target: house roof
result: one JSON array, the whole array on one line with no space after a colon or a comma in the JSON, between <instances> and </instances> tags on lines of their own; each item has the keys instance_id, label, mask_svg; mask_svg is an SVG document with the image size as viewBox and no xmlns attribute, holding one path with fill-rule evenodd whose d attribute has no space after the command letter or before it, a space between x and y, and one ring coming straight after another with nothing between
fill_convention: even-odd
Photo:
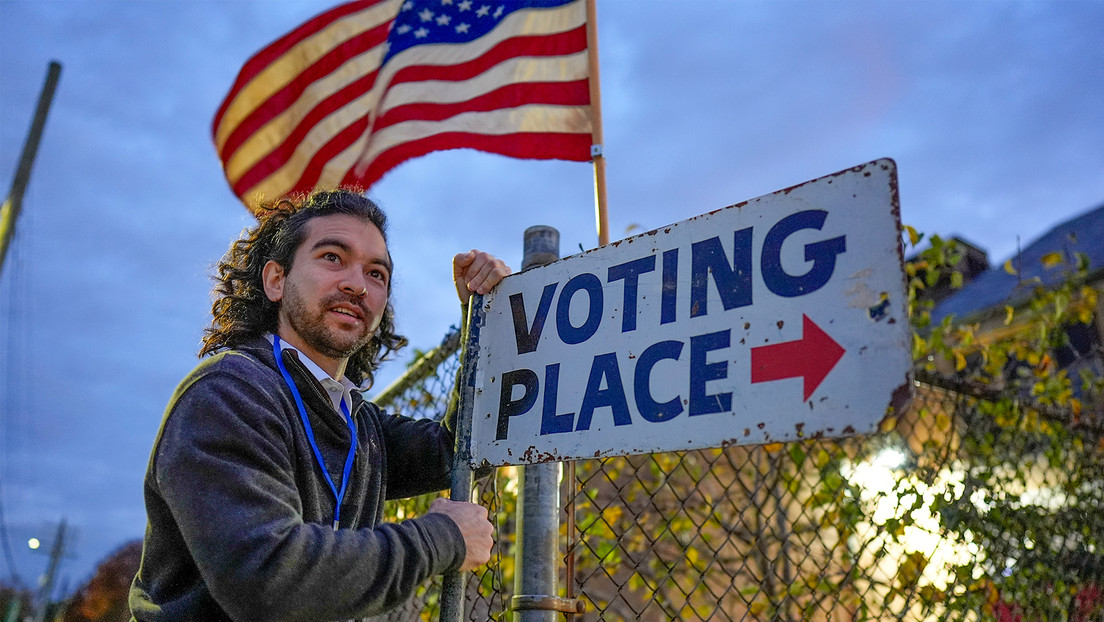
<instances>
[{"instance_id":1,"label":"house roof","mask_svg":"<svg viewBox=\"0 0 1104 622\"><path fill-rule=\"evenodd\" d=\"M1097 271L1104 267L1104 204L1057 226L1024 248L1018 255L1010 259L1019 274L1009 274L1003 267L1004 262L992 266L954 294L937 304L932 313L933 321L939 321L950 314L963 319L997 305L1015 305L1029 295L1037 284L1051 285L1061 282L1076 263L1076 253L1088 255L1090 271ZM1061 252L1066 261L1063 265L1047 268L1042 261L1043 257L1053 252Z\"/></svg>"}]
</instances>

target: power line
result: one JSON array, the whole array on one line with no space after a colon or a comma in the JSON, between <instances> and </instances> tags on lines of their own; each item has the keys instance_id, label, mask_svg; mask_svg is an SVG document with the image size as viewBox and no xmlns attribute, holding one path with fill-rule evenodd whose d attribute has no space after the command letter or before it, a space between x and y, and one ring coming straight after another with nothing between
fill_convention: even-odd
<instances>
[{"instance_id":1,"label":"power line","mask_svg":"<svg viewBox=\"0 0 1104 622\"><path fill-rule=\"evenodd\" d=\"M27 246L33 239L34 210L24 215L24 227L18 232L9 253L11 260L0 280L0 308L7 310L0 318L0 340L5 346L0 353L0 432L0 543L9 575L19 584L23 582L17 570L5 510L5 491L2 484L13 480L9 471L9 456L19 453L16 443L20 438L28 402L27 370L30 362L27 344L33 319L27 312L30 296L26 257L34 252Z\"/></svg>"},{"instance_id":2,"label":"power line","mask_svg":"<svg viewBox=\"0 0 1104 622\"><path fill-rule=\"evenodd\" d=\"M9 575L14 578L17 585L23 583L16 570L14 559L3 511L2 490L0 490L0 537L4 550L5 558L8 568Z\"/></svg>"},{"instance_id":3,"label":"power line","mask_svg":"<svg viewBox=\"0 0 1104 622\"><path fill-rule=\"evenodd\" d=\"M8 569L8 573L18 584L22 583L15 561L8 526L8 518L4 510L4 493L3 482L12 482L9 471L9 456L22 428L21 422L28 402L28 390L25 380L29 354L26 345L26 337L30 332L30 326L23 322L30 317L25 313L29 297L29 288L25 258L26 246L30 236L25 234L33 230L28 226L24 226L11 248L11 261L5 274L0 277L0 308L7 308L7 313L0 317L0 338L5 346L0 353L0 397L0 504L0 544ZM33 212L29 217L23 225L33 225Z\"/></svg>"}]
</instances>

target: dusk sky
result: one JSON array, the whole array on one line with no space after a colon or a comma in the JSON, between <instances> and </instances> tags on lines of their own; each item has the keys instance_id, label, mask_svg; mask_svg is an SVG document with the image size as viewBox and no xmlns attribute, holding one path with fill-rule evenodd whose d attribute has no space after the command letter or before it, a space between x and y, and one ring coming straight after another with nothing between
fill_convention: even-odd
<instances>
[{"instance_id":1,"label":"dusk sky","mask_svg":"<svg viewBox=\"0 0 1104 622\"><path fill-rule=\"evenodd\" d=\"M60 575L74 590L109 552L144 533L142 478L165 404L177 383L195 365L201 331L209 319L210 268L252 218L225 183L210 137L210 121L244 61L266 44L328 7L329 3L293 0L0 0L0 181L10 184L50 59L64 66L12 248L0 274L0 501L12 557L0 550L0 580L34 585L48 558L26 549L32 535L48 543L63 518L78 534ZM598 16L611 240L646 231L879 158L892 157L898 164L902 221L924 233L963 237L987 251L997 265L1052 227L1104 202L1104 1L918 1L598 0ZM592 171L587 163L518 160L461 149L402 163L369 193L390 213L397 325L417 349L431 349L460 317L448 265L453 254L475 247L493 252L518 268L524 228L541 223L560 229L562 255L595 247ZM380 374L379 388L393 380L412 356L405 351Z\"/></svg>"}]
</instances>

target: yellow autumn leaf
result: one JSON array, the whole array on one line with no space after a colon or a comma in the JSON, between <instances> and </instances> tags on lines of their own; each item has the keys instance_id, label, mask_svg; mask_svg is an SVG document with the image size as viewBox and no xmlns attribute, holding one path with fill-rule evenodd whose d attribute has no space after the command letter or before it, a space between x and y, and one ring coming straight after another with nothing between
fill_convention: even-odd
<instances>
[{"instance_id":1,"label":"yellow autumn leaf","mask_svg":"<svg viewBox=\"0 0 1104 622\"><path fill-rule=\"evenodd\" d=\"M965 357L961 352L956 352L954 356L955 356L955 365L956 371L962 371L966 366L967 362Z\"/></svg>"},{"instance_id":2,"label":"yellow autumn leaf","mask_svg":"<svg viewBox=\"0 0 1104 622\"><path fill-rule=\"evenodd\" d=\"M601 512L602 517L605 522L611 525L616 524L623 512L622 506L616 505L612 505L603 509Z\"/></svg>"},{"instance_id":3,"label":"yellow autumn leaf","mask_svg":"<svg viewBox=\"0 0 1104 622\"><path fill-rule=\"evenodd\" d=\"M767 444L762 447L768 453L775 453L779 451L783 448L783 443L770 443L772 444Z\"/></svg>"},{"instance_id":4,"label":"yellow autumn leaf","mask_svg":"<svg viewBox=\"0 0 1104 622\"><path fill-rule=\"evenodd\" d=\"M1012 275L1016 275L1017 271L1014 267L1011 259L1009 259L1003 264L1003 268L1005 272Z\"/></svg>"},{"instance_id":5,"label":"yellow autumn leaf","mask_svg":"<svg viewBox=\"0 0 1104 622\"><path fill-rule=\"evenodd\" d=\"M822 468L828 464L831 460L831 456L828 452L821 448L816 452L814 459L814 463L817 468Z\"/></svg>"},{"instance_id":6,"label":"yellow autumn leaf","mask_svg":"<svg viewBox=\"0 0 1104 622\"><path fill-rule=\"evenodd\" d=\"M908 234L911 245L915 247L921 239L921 235L911 226L907 225L903 225Z\"/></svg>"},{"instance_id":7,"label":"yellow autumn leaf","mask_svg":"<svg viewBox=\"0 0 1104 622\"><path fill-rule=\"evenodd\" d=\"M949 416L942 412L937 412L935 419L935 429L942 431L948 431L951 427L952 421Z\"/></svg>"},{"instance_id":8,"label":"yellow autumn leaf","mask_svg":"<svg viewBox=\"0 0 1104 622\"><path fill-rule=\"evenodd\" d=\"M914 354L926 350L927 344L923 337L918 334L919 333L913 332L913 348Z\"/></svg>"},{"instance_id":9,"label":"yellow autumn leaf","mask_svg":"<svg viewBox=\"0 0 1104 622\"><path fill-rule=\"evenodd\" d=\"M1052 268L1063 263L1063 258L1062 253L1058 251L1054 251L1046 254L1041 258L1041 262L1045 268Z\"/></svg>"},{"instance_id":10,"label":"yellow autumn leaf","mask_svg":"<svg viewBox=\"0 0 1104 622\"><path fill-rule=\"evenodd\" d=\"M1004 324L1005 326L1010 325L1013 319L1014 315L1014 307L1006 305L1005 310L1006 316L1005 314Z\"/></svg>"},{"instance_id":11,"label":"yellow autumn leaf","mask_svg":"<svg viewBox=\"0 0 1104 622\"><path fill-rule=\"evenodd\" d=\"M913 587L920 578L929 561L923 553L919 552L908 553L908 555L898 568L897 579L899 585L903 588Z\"/></svg>"},{"instance_id":12,"label":"yellow autumn leaf","mask_svg":"<svg viewBox=\"0 0 1104 622\"><path fill-rule=\"evenodd\" d=\"M884 433L888 433L896 429L898 418L894 416L887 416L879 423L879 432Z\"/></svg>"}]
</instances>

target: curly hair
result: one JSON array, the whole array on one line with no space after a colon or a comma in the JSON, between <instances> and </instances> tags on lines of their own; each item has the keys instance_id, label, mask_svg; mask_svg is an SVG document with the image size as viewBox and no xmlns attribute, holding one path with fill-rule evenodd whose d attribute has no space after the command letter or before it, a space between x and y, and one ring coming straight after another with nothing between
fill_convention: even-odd
<instances>
[{"instance_id":1,"label":"curly hair","mask_svg":"<svg viewBox=\"0 0 1104 622\"><path fill-rule=\"evenodd\" d=\"M386 216L376 203L361 195L348 190L318 192L302 197L285 198L260 210L257 225L244 231L241 237L234 241L217 266L213 291L212 322L204 331L200 357L239 346L267 333L275 333L278 325L279 303L268 299L263 286L263 268L268 261L276 261L287 273L291 270L295 252L305 239L307 223L313 218L338 214L351 215L372 223L379 229L386 244ZM388 300L377 331L371 341L351 356L346 367L346 375L356 383L373 380L373 375L380 363L406 344L407 340L395 332L394 315L388 283Z\"/></svg>"}]
</instances>

